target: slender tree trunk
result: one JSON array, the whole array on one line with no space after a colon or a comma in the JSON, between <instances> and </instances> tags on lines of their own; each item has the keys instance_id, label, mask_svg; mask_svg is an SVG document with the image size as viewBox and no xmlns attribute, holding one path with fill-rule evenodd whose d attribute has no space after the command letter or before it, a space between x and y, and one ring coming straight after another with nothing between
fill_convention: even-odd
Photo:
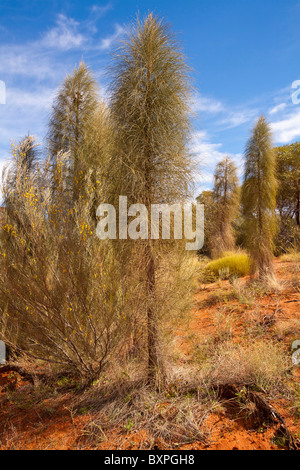
<instances>
[{"instance_id":1,"label":"slender tree trunk","mask_svg":"<svg viewBox=\"0 0 300 470\"><path fill-rule=\"evenodd\" d=\"M147 323L148 345L148 381L152 383L155 379L160 368L158 345L158 321L155 303L155 293L156 289L155 280L155 262L150 239L148 241L145 248L146 269L147 295ZM148 213L151 213L152 194L151 167L151 151L149 148L148 153L148 167L145 175L146 183L146 198L147 200L146 205L148 209Z\"/></svg>"},{"instance_id":2,"label":"slender tree trunk","mask_svg":"<svg viewBox=\"0 0 300 470\"><path fill-rule=\"evenodd\" d=\"M74 202L77 202L79 197L79 186L77 181L78 179L78 161L79 157L78 153L79 147L79 113L80 101L78 97L79 96L76 96L74 104L76 112L75 119L75 137L74 154L73 159L74 157L74 165L73 172L74 170L73 179L73 184L74 192L73 196L74 198Z\"/></svg>"},{"instance_id":3,"label":"slender tree trunk","mask_svg":"<svg viewBox=\"0 0 300 470\"><path fill-rule=\"evenodd\" d=\"M298 190L297 197L296 215L296 220L297 226L300 226L300 190Z\"/></svg>"},{"instance_id":4,"label":"slender tree trunk","mask_svg":"<svg viewBox=\"0 0 300 470\"><path fill-rule=\"evenodd\" d=\"M262 242L263 232L262 214L261 207L261 176L260 172L261 172L260 160L260 156L259 155L258 164L258 172L257 170L258 178L258 219L259 235L259 239L258 243L261 245ZM262 280L264 276L265 268L263 258L262 259L262 254L260 252L259 261L259 278Z\"/></svg>"},{"instance_id":5,"label":"slender tree trunk","mask_svg":"<svg viewBox=\"0 0 300 470\"><path fill-rule=\"evenodd\" d=\"M149 382L153 382L155 379L160 368L158 345L158 321L155 304L155 263L152 251L151 242L149 241L146 246L147 274L147 284L148 296L147 317L148 339L148 378ZM153 160L151 144L151 120L147 124L147 128L145 136L146 152L146 167L145 176L146 186L145 184L148 213L151 213L151 205L153 202L152 171ZM152 69L152 58L150 58L148 63L147 76L147 89L146 93L145 106L148 111L148 115L151 116L151 103L149 99L151 92L152 85L151 81Z\"/></svg>"},{"instance_id":6,"label":"slender tree trunk","mask_svg":"<svg viewBox=\"0 0 300 470\"><path fill-rule=\"evenodd\" d=\"M155 269L154 258L152 253L150 244L147 244L147 260L148 262L147 267L148 301L147 315L148 337L148 378L150 382L154 379L159 368L158 343L158 332L157 317L155 309Z\"/></svg>"}]
</instances>

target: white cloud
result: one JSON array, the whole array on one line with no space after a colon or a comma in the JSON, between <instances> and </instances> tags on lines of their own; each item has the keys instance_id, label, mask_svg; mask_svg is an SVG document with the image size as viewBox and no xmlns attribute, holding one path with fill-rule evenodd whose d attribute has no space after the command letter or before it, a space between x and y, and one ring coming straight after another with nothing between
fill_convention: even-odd
<instances>
[{"instance_id":1,"label":"white cloud","mask_svg":"<svg viewBox=\"0 0 300 470\"><path fill-rule=\"evenodd\" d=\"M284 110L287 106L287 104L285 103L281 103L272 108L269 112L270 115L272 115Z\"/></svg>"},{"instance_id":2,"label":"white cloud","mask_svg":"<svg viewBox=\"0 0 300 470\"><path fill-rule=\"evenodd\" d=\"M2 181L3 171L6 166L8 166L9 162L7 159L1 159L0 157L0 206L1 206L3 202L2 199Z\"/></svg>"},{"instance_id":3,"label":"white cloud","mask_svg":"<svg viewBox=\"0 0 300 470\"><path fill-rule=\"evenodd\" d=\"M28 107L28 109L37 108L41 110L50 109L51 104L53 100L55 94L55 90L51 88L38 88L33 91L25 91L21 89L17 88L8 88L7 92L6 103L10 110L14 108L15 111L18 108Z\"/></svg>"},{"instance_id":4,"label":"white cloud","mask_svg":"<svg viewBox=\"0 0 300 470\"><path fill-rule=\"evenodd\" d=\"M103 16L110 10L114 7L111 5L113 4L109 3L103 6L96 5L96 4L91 7L91 11L93 15L94 19L98 19Z\"/></svg>"},{"instance_id":5,"label":"white cloud","mask_svg":"<svg viewBox=\"0 0 300 470\"><path fill-rule=\"evenodd\" d=\"M200 188L200 190L208 189L213 186L214 174L215 168L218 162L222 160L224 157L229 156L235 163L238 169L238 174L241 178L242 170L242 154L231 154L227 152L222 152L222 143L212 143L206 131L201 131L194 134L191 145L191 150L194 157L199 165L199 173L195 175L196 182Z\"/></svg>"},{"instance_id":6,"label":"white cloud","mask_svg":"<svg viewBox=\"0 0 300 470\"><path fill-rule=\"evenodd\" d=\"M191 107L193 112L203 114L220 115L219 120L214 124L224 130L234 128L251 121L257 114L257 110L249 107L242 108L236 107L230 107L224 104L220 101L210 97L205 96L199 93L195 93L191 101Z\"/></svg>"},{"instance_id":7,"label":"white cloud","mask_svg":"<svg viewBox=\"0 0 300 470\"><path fill-rule=\"evenodd\" d=\"M0 182L2 179L2 175L4 168L8 165L9 161L8 159L3 158L1 159L0 160Z\"/></svg>"},{"instance_id":8,"label":"white cloud","mask_svg":"<svg viewBox=\"0 0 300 470\"><path fill-rule=\"evenodd\" d=\"M110 49L113 43L121 36L125 33L125 30L121 25L117 24L115 26L115 32L111 35L107 37L102 39L98 47L101 50L106 50Z\"/></svg>"},{"instance_id":9,"label":"white cloud","mask_svg":"<svg viewBox=\"0 0 300 470\"><path fill-rule=\"evenodd\" d=\"M95 10L91 12L92 18L80 23L62 14L58 15L55 26L44 34L39 40L20 44L8 44L0 45L0 75L7 77L11 76L15 78L21 76L30 78L33 77L38 80L54 80L65 75L66 62L74 64L74 53L78 53L82 48L86 56L89 52L94 53L106 52L113 44L125 31L124 27L118 24L115 25L113 34L107 36L100 39L95 36L97 32L96 22L110 7L110 3L104 7L94 6Z\"/></svg>"},{"instance_id":10,"label":"white cloud","mask_svg":"<svg viewBox=\"0 0 300 470\"><path fill-rule=\"evenodd\" d=\"M56 88L65 75L66 71L71 72L76 62L81 59L79 53L83 47L86 61L92 60L92 65L97 59L99 80L101 80L98 56L112 46L113 42L125 31L122 26L116 24L112 35L102 38L97 34L96 23L112 6L108 4L102 7L97 5L91 8L89 17L79 23L73 19L61 14L57 16L56 23L53 28L43 33L38 39L28 42L0 45L0 78L6 82L6 105L0 106L0 159L2 154L9 153L11 139L18 140L29 132L42 136L47 132L45 128L53 100Z\"/></svg>"},{"instance_id":11,"label":"white cloud","mask_svg":"<svg viewBox=\"0 0 300 470\"><path fill-rule=\"evenodd\" d=\"M223 153L219 151L221 144L215 144L208 141L208 136L205 130L200 132L196 132L193 137L192 144L192 150L193 154L198 156L201 164L205 163L205 165L209 164L209 167L213 161L214 162L223 157Z\"/></svg>"},{"instance_id":12,"label":"white cloud","mask_svg":"<svg viewBox=\"0 0 300 470\"><path fill-rule=\"evenodd\" d=\"M42 141L46 131L45 126L51 107L52 100L56 89L42 87L37 87L35 90L25 91L19 88L9 88L7 91L7 98L6 105L0 106L0 159L8 155L10 151L10 141L18 141L28 133L38 135L37 141Z\"/></svg>"},{"instance_id":13,"label":"white cloud","mask_svg":"<svg viewBox=\"0 0 300 470\"><path fill-rule=\"evenodd\" d=\"M90 13L88 18L84 23L85 28L89 31L89 35L97 33L98 29L97 25L97 21L101 18L109 11L113 8L113 5L110 3L107 4L102 6L97 5L93 5L90 9Z\"/></svg>"},{"instance_id":14,"label":"white cloud","mask_svg":"<svg viewBox=\"0 0 300 470\"><path fill-rule=\"evenodd\" d=\"M63 64L57 61L58 62L53 63L52 57L45 53L44 49L35 43L31 44L20 44L11 46L7 45L0 46L0 72L2 76L11 76L14 78L20 76L31 78L33 77L39 80L55 78L63 69ZM7 87L9 87L11 83L7 83Z\"/></svg>"},{"instance_id":15,"label":"white cloud","mask_svg":"<svg viewBox=\"0 0 300 470\"><path fill-rule=\"evenodd\" d=\"M73 19L69 18L62 14L59 14L57 18L56 25L55 27L46 33L45 37L41 40L41 45L48 48L56 48L65 51L72 49L81 47L87 40L85 36L78 31L79 23Z\"/></svg>"},{"instance_id":16,"label":"white cloud","mask_svg":"<svg viewBox=\"0 0 300 470\"><path fill-rule=\"evenodd\" d=\"M257 114L257 110L256 109L252 109L248 108L250 109L228 111L227 115L218 123L226 127L224 128L226 129L230 129L238 127L248 122L252 121Z\"/></svg>"},{"instance_id":17,"label":"white cloud","mask_svg":"<svg viewBox=\"0 0 300 470\"><path fill-rule=\"evenodd\" d=\"M206 97L198 93L197 93L193 96L192 101L191 107L194 113L195 112L204 112L211 113L213 114L222 112L224 109L223 104L219 101Z\"/></svg>"},{"instance_id":18,"label":"white cloud","mask_svg":"<svg viewBox=\"0 0 300 470\"><path fill-rule=\"evenodd\" d=\"M6 82L6 105L0 105L0 164L9 153L11 139L17 141L29 132L38 136L38 141L42 141L46 133L46 128L56 88L63 79L67 70L70 73L84 52L84 58L92 67L96 62L97 78L101 84L102 78L101 73L105 60L105 53L124 32L124 28L116 23L112 30L112 34L104 37L97 30L97 21L113 6L109 3L103 6L95 5L90 8L89 16L79 22L62 14L57 16L54 27L41 33L39 38L31 41L0 45L0 78ZM103 60L98 60L101 55Z\"/></svg>"},{"instance_id":19,"label":"white cloud","mask_svg":"<svg viewBox=\"0 0 300 470\"><path fill-rule=\"evenodd\" d=\"M277 143L281 143L285 144L290 142L300 137L300 109L298 111L279 121L271 123L271 128L274 134L274 138Z\"/></svg>"}]
</instances>

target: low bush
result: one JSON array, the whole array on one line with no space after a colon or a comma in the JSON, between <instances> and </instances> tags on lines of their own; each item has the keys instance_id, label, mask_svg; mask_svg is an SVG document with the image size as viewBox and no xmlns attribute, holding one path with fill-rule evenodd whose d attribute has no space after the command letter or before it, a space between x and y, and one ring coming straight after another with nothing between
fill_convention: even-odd
<instances>
[{"instance_id":1,"label":"low bush","mask_svg":"<svg viewBox=\"0 0 300 470\"><path fill-rule=\"evenodd\" d=\"M296 263L300 262L300 252L294 250L285 254L280 257L281 261L288 262L296 262Z\"/></svg>"},{"instance_id":2,"label":"low bush","mask_svg":"<svg viewBox=\"0 0 300 470\"><path fill-rule=\"evenodd\" d=\"M203 278L204 282L210 282L215 280L219 278L226 279L233 277L244 277L250 273L250 262L249 258L247 254L237 253L212 261L204 268L203 273Z\"/></svg>"},{"instance_id":3,"label":"low bush","mask_svg":"<svg viewBox=\"0 0 300 470\"><path fill-rule=\"evenodd\" d=\"M92 217L93 187L90 175L86 176L85 188L89 194L72 208L63 197L65 190L64 177L68 169L67 156L62 155L57 156L57 170L55 174L56 191L50 196L48 188L44 189L43 182L47 180L47 162L39 167L40 180L28 177L20 163L16 168L17 177L13 188L4 180L4 196L7 203L6 218L0 237L0 308L0 338L14 350L36 360L46 361L54 367L73 372L85 382L89 383L99 376L112 354L120 355L127 346L133 309L123 304L125 279L121 280L120 267L109 244L99 244L98 238L94 236L95 224Z\"/></svg>"}]
</instances>

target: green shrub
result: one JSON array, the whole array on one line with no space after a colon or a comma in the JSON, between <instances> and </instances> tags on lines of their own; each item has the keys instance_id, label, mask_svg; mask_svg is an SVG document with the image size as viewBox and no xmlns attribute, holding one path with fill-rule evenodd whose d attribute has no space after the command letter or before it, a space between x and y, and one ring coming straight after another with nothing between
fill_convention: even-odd
<instances>
[{"instance_id":1,"label":"green shrub","mask_svg":"<svg viewBox=\"0 0 300 470\"><path fill-rule=\"evenodd\" d=\"M250 273L250 263L249 258L247 254L243 254L237 253L210 262L205 268L203 273L206 280L215 280L218 278L228 279L233 276L242 277Z\"/></svg>"}]
</instances>

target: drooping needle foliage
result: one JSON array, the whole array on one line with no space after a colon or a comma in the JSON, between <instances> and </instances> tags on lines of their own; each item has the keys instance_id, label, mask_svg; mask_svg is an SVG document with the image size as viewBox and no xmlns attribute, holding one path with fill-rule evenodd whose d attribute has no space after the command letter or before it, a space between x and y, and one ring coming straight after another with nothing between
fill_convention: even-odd
<instances>
[{"instance_id":1,"label":"drooping needle foliage","mask_svg":"<svg viewBox=\"0 0 300 470\"><path fill-rule=\"evenodd\" d=\"M128 204L137 203L144 204L150 213L150 204L184 202L190 194L192 179L192 162L188 147L191 126L190 119L189 100L191 88L184 56L167 25L151 14L143 21L137 20L123 43L115 54L112 70L113 75L111 105L112 116L117 132L117 151L112 158L110 166L110 174L112 181L112 201L116 202L119 195L128 196ZM159 267L156 244L149 240L139 244L139 255L143 260L143 269L140 274L144 277L144 289L147 299L145 303L147 314L148 349L148 366L150 379L161 367L159 348L157 289L157 274ZM131 261L135 247L130 252Z\"/></svg>"},{"instance_id":2,"label":"drooping needle foliage","mask_svg":"<svg viewBox=\"0 0 300 470\"><path fill-rule=\"evenodd\" d=\"M273 271L273 243L276 230L276 214L275 216L277 186L275 153L272 148L271 130L264 116L261 116L258 121L247 143L245 153L245 160L244 181L242 189L242 203L243 213L245 220L245 241L251 255L254 267L259 269L260 278Z\"/></svg>"},{"instance_id":3,"label":"drooping needle foliage","mask_svg":"<svg viewBox=\"0 0 300 470\"><path fill-rule=\"evenodd\" d=\"M61 152L68 153L70 159L69 164L70 168L68 176L68 188L71 198L75 201L78 199L80 191L80 177L86 164L82 154L82 146L86 137L90 134L94 124L95 114L99 105L98 85L92 74L82 61L77 69L76 67L73 74L68 75L58 92L54 102L48 128L48 140L49 148L53 163L55 165L57 155Z\"/></svg>"},{"instance_id":4,"label":"drooping needle foliage","mask_svg":"<svg viewBox=\"0 0 300 470\"><path fill-rule=\"evenodd\" d=\"M217 164L214 176L214 187L213 191L214 203L214 237L212 241L212 253L213 257L217 257L224 252L233 250L235 243L234 227L233 225L239 210L239 197L240 193L239 188L239 184L236 165L228 157L226 157Z\"/></svg>"},{"instance_id":5,"label":"drooping needle foliage","mask_svg":"<svg viewBox=\"0 0 300 470\"><path fill-rule=\"evenodd\" d=\"M162 330L172 331L178 314L189 310L195 270L179 242L141 239L136 241L122 240L99 240L96 236L96 208L102 202L112 202L117 209L120 196L128 196L128 205L137 202L146 206L150 213L150 204L184 202L191 195L193 163L188 148L191 127L189 105L190 87L187 67L182 52L166 25L150 14L143 22L138 21L115 56L109 106L99 100L96 82L83 62L63 83L55 99L49 125L48 144L50 155L38 162L36 158L36 144L30 136L14 148L11 167L4 180L5 215L0 240L0 305L0 336L14 351L48 363L59 369L70 371L89 384L114 361L121 362L132 356L145 366L151 382L164 369L164 359L161 348Z\"/></svg>"}]
</instances>

